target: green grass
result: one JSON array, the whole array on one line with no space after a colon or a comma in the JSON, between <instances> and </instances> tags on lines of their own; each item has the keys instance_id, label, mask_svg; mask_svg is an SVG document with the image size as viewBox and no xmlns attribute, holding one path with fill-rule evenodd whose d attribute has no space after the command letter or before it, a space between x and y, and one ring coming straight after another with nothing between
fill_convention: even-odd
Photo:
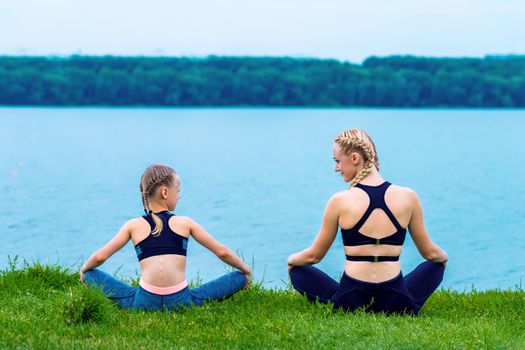
<instances>
[{"instance_id":1,"label":"green grass","mask_svg":"<svg viewBox=\"0 0 525 350\"><path fill-rule=\"evenodd\" d=\"M334 312L330 306L310 303L292 290L268 290L257 284L225 301L208 303L203 307L177 312L160 312L126 311L117 308L96 289L83 288L78 281L77 273L57 266L42 265L38 263L26 264L19 268L13 261L8 268L0 272L0 348L117 348L121 349L194 348L220 349L225 348L364 349L525 349L525 292L519 288L513 290L471 291L463 293L452 291L438 291L431 297L418 317L406 316L387 316L375 314Z\"/></svg>"}]
</instances>

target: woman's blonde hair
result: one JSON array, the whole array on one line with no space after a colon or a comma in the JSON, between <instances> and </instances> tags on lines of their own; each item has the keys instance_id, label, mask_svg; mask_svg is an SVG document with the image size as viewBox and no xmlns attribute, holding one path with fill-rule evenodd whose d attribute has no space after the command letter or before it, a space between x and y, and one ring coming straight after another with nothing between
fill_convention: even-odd
<instances>
[{"instance_id":1,"label":"woman's blonde hair","mask_svg":"<svg viewBox=\"0 0 525 350\"><path fill-rule=\"evenodd\" d=\"M360 154L364 161L364 168L350 181L350 188L354 186L361 181L368 175L374 165L378 171L379 169L379 161L374 143L368 134L364 130L354 128L344 131L335 138L334 142L339 145L344 155L349 156L352 152L356 152Z\"/></svg>"},{"instance_id":2,"label":"woman's blonde hair","mask_svg":"<svg viewBox=\"0 0 525 350\"><path fill-rule=\"evenodd\" d=\"M177 179L175 170L168 166L159 164L154 164L147 168L141 178L140 183L140 189L142 197L142 201L145 212L151 214L155 225L151 234L157 236L162 231L163 227L162 221L150 208L150 200L160 186L171 186Z\"/></svg>"}]
</instances>

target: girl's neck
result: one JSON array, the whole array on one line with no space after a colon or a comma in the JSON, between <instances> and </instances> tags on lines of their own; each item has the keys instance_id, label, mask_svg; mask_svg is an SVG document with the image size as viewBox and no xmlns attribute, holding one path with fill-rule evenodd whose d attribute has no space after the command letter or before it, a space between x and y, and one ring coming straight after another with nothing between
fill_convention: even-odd
<instances>
[{"instance_id":1,"label":"girl's neck","mask_svg":"<svg viewBox=\"0 0 525 350\"><path fill-rule=\"evenodd\" d=\"M153 213L156 213L164 211L169 211L169 210L166 206L161 203L150 203L149 208Z\"/></svg>"}]
</instances>

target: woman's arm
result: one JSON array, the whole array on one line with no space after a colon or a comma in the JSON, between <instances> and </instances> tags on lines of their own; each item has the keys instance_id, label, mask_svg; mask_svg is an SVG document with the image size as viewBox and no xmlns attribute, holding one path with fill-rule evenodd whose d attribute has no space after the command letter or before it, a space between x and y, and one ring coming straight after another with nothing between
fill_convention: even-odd
<instances>
[{"instance_id":1,"label":"woman's arm","mask_svg":"<svg viewBox=\"0 0 525 350\"><path fill-rule=\"evenodd\" d=\"M111 256L120 249L130 240L131 236L131 225L132 221L125 223L116 235L103 247L92 254L89 259L85 262L80 271L80 279L84 284L84 274L88 271L93 269L101 265Z\"/></svg>"},{"instance_id":2,"label":"woman's arm","mask_svg":"<svg viewBox=\"0 0 525 350\"><path fill-rule=\"evenodd\" d=\"M309 247L297 253L290 255L288 259L288 266L289 270L294 266L312 265L321 261L332 244L336 236L338 226L339 214L339 201L337 195L333 195L327 203L324 214L321 227L312 245Z\"/></svg>"},{"instance_id":3,"label":"woman's arm","mask_svg":"<svg viewBox=\"0 0 525 350\"><path fill-rule=\"evenodd\" d=\"M231 266L241 271L245 276L247 281L245 287L247 287L251 279L251 270L248 265L226 246L221 244L200 225L196 222L189 218L185 218L190 228L190 233L195 240L213 253L221 260Z\"/></svg>"},{"instance_id":4,"label":"woman's arm","mask_svg":"<svg viewBox=\"0 0 525 350\"><path fill-rule=\"evenodd\" d=\"M448 254L431 240L423 221L423 209L417 193L411 190L412 211L411 218L408 227L413 240L418 250L423 257L428 260L446 265L448 258Z\"/></svg>"}]
</instances>

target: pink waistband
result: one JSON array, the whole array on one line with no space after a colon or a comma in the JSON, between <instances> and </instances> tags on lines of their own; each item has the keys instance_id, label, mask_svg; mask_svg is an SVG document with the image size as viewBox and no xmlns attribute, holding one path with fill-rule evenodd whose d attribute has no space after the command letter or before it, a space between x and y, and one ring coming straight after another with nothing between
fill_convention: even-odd
<instances>
[{"instance_id":1,"label":"pink waistband","mask_svg":"<svg viewBox=\"0 0 525 350\"><path fill-rule=\"evenodd\" d=\"M167 287L157 287L150 284L141 279L138 284L144 289L149 292L159 295L166 295L176 293L182 290L188 286L187 280L185 280L173 286Z\"/></svg>"}]
</instances>

